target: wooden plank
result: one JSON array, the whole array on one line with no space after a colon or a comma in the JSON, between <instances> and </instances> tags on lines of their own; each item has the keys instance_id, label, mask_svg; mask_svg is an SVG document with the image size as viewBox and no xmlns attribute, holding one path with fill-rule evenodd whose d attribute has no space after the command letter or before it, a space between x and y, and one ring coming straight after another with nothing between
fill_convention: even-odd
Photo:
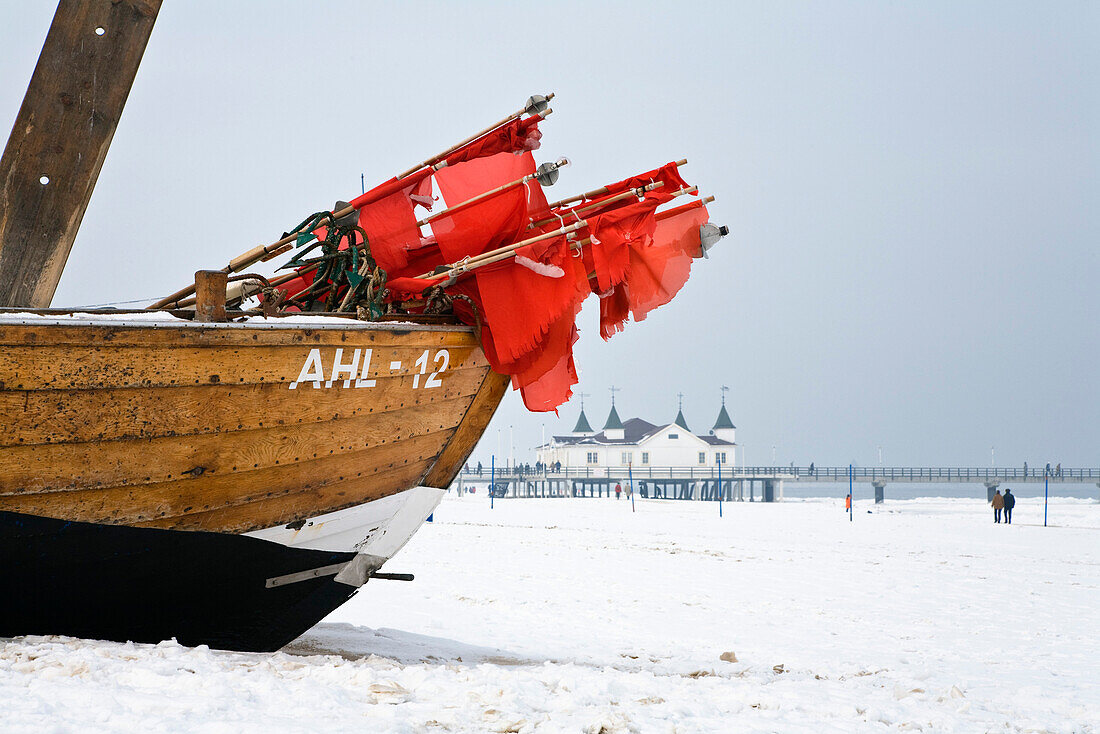
<instances>
[{"instance_id":1,"label":"wooden plank","mask_svg":"<svg viewBox=\"0 0 1100 734\"><path fill-rule=\"evenodd\" d=\"M409 406L424 405L475 395L484 380L485 368L449 370L439 389L410 390L401 377L379 377L375 388L308 389L290 392L285 384L270 383L86 390L0 391L0 447L52 443L71 443L238 431L282 425L325 422L341 418L383 413Z\"/></svg>"},{"instance_id":2,"label":"wooden plank","mask_svg":"<svg viewBox=\"0 0 1100 734\"><path fill-rule=\"evenodd\" d=\"M215 327L186 322L179 325L170 324L120 325L101 322L70 325L43 323L20 324L0 322L0 346L38 345L43 346L86 346L90 344L118 346L248 346L308 344L312 346L343 346L352 341L358 344L414 347L475 346L479 343L470 327L441 327L410 324L399 329L392 324L382 325L376 323L329 317L333 328L311 328L307 325L272 328L237 324Z\"/></svg>"},{"instance_id":3,"label":"wooden plank","mask_svg":"<svg viewBox=\"0 0 1100 734\"><path fill-rule=\"evenodd\" d=\"M325 454L348 453L417 436L455 429L469 405L470 398L462 397L433 404L409 407L377 415L355 416L325 423L275 426L247 431L145 439L7 447L0 454L0 495L52 492L99 486L130 486L157 483L197 474L227 474L311 460Z\"/></svg>"},{"instance_id":4,"label":"wooden plank","mask_svg":"<svg viewBox=\"0 0 1100 734\"><path fill-rule=\"evenodd\" d=\"M173 518L163 518L135 523L140 526L158 527L182 530L203 530L216 528L218 532L243 533L284 524L316 516L319 508L325 508L323 512L331 512L395 494L418 484L435 457L429 456L369 478L357 478L331 485L313 487L291 494L259 500L246 504Z\"/></svg>"},{"instance_id":5,"label":"wooden plank","mask_svg":"<svg viewBox=\"0 0 1100 734\"><path fill-rule=\"evenodd\" d=\"M171 481L136 488L118 487L0 498L0 508L42 516L101 523L130 525L156 523L162 526L182 527L220 532L241 530L243 525L223 526L218 518L224 510L293 495L317 490L337 499L283 510L283 514L257 517L244 523L248 529L257 529L294 521L302 516L314 516L356 503L354 496L341 495L339 485L353 480L375 485L380 497L408 489L434 460L448 434L432 434L397 443L374 447L352 454L325 456L313 461L221 476L204 475L193 479ZM393 471L417 466L409 483L393 482Z\"/></svg>"},{"instance_id":6,"label":"wooden plank","mask_svg":"<svg viewBox=\"0 0 1100 734\"><path fill-rule=\"evenodd\" d=\"M61 0L0 163L0 306L49 306L108 150L161 4L160 0Z\"/></svg>"},{"instance_id":7,"label":"wooden plank","mask_svg":"<svg viewBox=\"0 0 1100 734\"><path fill-rule=\"evenodd\" d=\"M30 390L49 389L79 389L213 384L292 383L299 377L313 348L309 345L207 348L203 347L148 347L105 345L101 346L11 346L0 350L0 389ZM457 369L486 367L487 363L481 349L471 346L437 348L419 346L394 348L350 341L343 346L342 362L351 363L355 348L372 349L369 378L402 374L412 390L416 360L429 351L428 372L435 370L444 363L438 355L447 352L446 369L439 376L445 383L448 373ZM325 375L330 375L336 355L337 346L318 347ZM391 370L391 363L400 362L402 366Z\"/></svg>"},{"instance_id":8,"label":"wooden plank","mask_svg":"<svg viewBox=\"0 0 1100 734\"><path fill-rule=\"evenodd\" d=\"M451 484L474 448L497 409L509 385L510 378L490 370L453 436L424 480L426 486L445 488Z\"/></svg>"}]
</instances>

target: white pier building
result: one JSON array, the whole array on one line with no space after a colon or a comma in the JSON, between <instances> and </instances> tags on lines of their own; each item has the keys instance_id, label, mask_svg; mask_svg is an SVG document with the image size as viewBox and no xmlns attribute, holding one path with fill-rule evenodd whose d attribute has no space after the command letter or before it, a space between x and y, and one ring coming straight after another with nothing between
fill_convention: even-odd
<instances>
[{"instance_id":1,"label":"white pier building","mask_svg":"<svg viewBox=\"0 0 1100 734\"><path fill-rule=\"evenodd\" d=\"M563 436L553 436L551 441L537 449L537 461L553 468L559 461L562 470L569 468L587 468L592 476L600 476L606 469L632 467L636 472L653 467L681 469L698 468L731 467L735 464L735 427L730 419L723 400L715 424L706 435L691 432L681 409L672 423L657 425L636 417L621 422L613 401L609 415L601 431L593 431L582 407L573 433Z\"/></svg>"}]
</instances>

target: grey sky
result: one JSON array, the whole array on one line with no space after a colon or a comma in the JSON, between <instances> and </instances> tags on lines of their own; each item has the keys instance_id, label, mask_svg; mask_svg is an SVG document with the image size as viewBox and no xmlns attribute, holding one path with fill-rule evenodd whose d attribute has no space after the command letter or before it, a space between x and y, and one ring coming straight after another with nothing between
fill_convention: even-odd
<instances>
[{"instance_id":1,"label":"grey sky","mask_svg":"<svg viewBox=\"0 0 1100 734\"><path fill-rule=\"evenodd\" d=\"M608 384L619 385L619 414L671 422L681 390L690 427L708 429L717 412L720 384L730 385L728 404L749 464L770 463L773 444L780 463L874 463L880 445L887 464L987 465L994 445L998 464L1100 465L1100 255L1100 85L1100 6L1094 3L508 3L226 2L166 0L54 304L74 306L163 295L253 245L273 239L308 213L359 193L359 174L377 183L518 107L529 93L558 92L537 160L567 155L574 160L550 198L585 190L682 156L691 159L684 176L718 198L711 217L733 230L673 303L604 344L587 307L577 356L590 419L599 427L609 408ZM0 129L9 132L50 21L52 2L7 3L0 14ZM562 419L525 413L517 395L508 395L475 457L485 460L514 425L517 459L545 433L568 431L577 415L576 399L561 410Z\"/></svg>"}]
</instances>

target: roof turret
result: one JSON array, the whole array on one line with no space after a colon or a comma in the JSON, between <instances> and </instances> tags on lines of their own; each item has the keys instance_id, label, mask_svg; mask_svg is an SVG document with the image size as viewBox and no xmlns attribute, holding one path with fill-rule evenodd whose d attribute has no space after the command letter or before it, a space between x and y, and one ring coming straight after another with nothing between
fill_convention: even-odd
<instances>
[{"instance_id":1,"label":"roof turret","mask_svg":"<svg viewBox=\"0 0 1100 734\"><path fill-rule=\"evenodd\" d=\"M582 406L576 425L573 430L573 434L588 433L594 433L594 432L585 414L583 407Z\"/></svg>"},{"instance_id":2,"label":"roof turret","mask_svg":"<svg viewBox=\"0 0 1100 734\"><path fill-rule=\"evenodd\" d=\"M686 430L690 431L682 412L682 408L678 413L675 420L675 424Z\"/></svg>"},{"instance_id":3,"label":"roof turret","mask_svg":"<svg viewBox=\"0 0 1100 734\"><path fill-rule=\"evenodd\" d=\"M729 416L724 403L720 409L716 422L714 425L712 430L725 429L731 429L735 428Z\"/></svg>"},{"instance_id":4,"label":"roof turret","mask_svg":"<svg viewBox=\"0 0 1100 734\"><path fill-rule=\"evenodd\" d=\"M618 429L623 429L623 425L620 419L614 404L613 403L611 409L603 428L603 430Z\"/></svg>"}]
</instances>

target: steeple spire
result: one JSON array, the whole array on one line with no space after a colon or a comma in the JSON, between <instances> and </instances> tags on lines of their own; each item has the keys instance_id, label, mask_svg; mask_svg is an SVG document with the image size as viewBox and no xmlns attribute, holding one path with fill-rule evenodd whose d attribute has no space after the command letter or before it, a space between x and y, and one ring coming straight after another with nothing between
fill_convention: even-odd
<instances>
[{"instance_id":1,"label":"steeple spire","mask_svg":"<svg viewBox=\"0 0 1100 734\"><path fill-rule=\"evenodd\" d=\"M612 402L611 409L606 422L603 427L603 431L619 429L623 429L623 425L617 413L614 400L616 392L622 390L612 385L609 389L612 397Z\"/></svg>"},{"instance_id":2,"label":"steeple spire","mask_svg":"<svg viewBox=\"0 0 1100 734\"><path fill-rule=\"evenodd\" d=\"M718 430L725 429L732 431L735 427L732 422L726 409L725 400L725 393L730 389L726 386L721 386L722 398L720 411L711 432L716 435Z\"/></svg>"},{"instance_id":3,"label":"steeple spire","mask_svg":"<svg viewBox=\"0 0 1100 734\"><path fill-rule=\"evenodd\" d=\"M594 433L584 411L584 398L589 394L583 393L577 393L581 400L580 401L580 413L576 425L573 430L573 434L589 434Z\"/></svg>"},{"instance_id":4,"label":"steeple spire","mask_svg":"<svg viewBox=\"0 0 1100 734\"><path fill-rule=\"evenodd\" d=\"M684 429L690 431L682 412L682 402L684 395L681 391L678 395L679 400L678 413L674 422L677 425Z\"/></svg>"}]
</instances>

